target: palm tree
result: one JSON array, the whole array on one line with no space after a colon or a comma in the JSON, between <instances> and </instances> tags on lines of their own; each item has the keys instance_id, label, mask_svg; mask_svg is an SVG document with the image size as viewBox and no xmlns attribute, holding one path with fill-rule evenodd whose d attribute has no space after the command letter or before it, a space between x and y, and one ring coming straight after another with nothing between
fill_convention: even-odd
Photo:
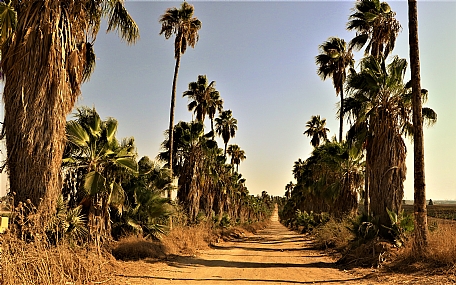
<instances>
[{"instance_id":1,"label":"palm tree","mask_svg":"<svg viewBox=\"0 0 456 285\"><path fill-rule=\"evenodd\" d=\"M176 174L179 179L178 200L183 206L186 211L191 222L195 222L200 209L201 201L203 192L207 190L210 175L206 172L209 160L208 153L212 150L218 148L216 142L210 139L210 135L204 133L203 123L195 121L190 123L184 122L179 122L174 129L176 134L174 143L176 154L175 164ZM169 144L166 139L162 144L163 152L159 154L159 159L164 160L169 152Z\"/></svg>"},{"instance_id":2,"label":"palm tree","mask_svg":"<svg viewBox=\"0 0 456 285\"><path fill-rule=\"evenodd\" d=\"M177 81L181 55L185 53L187 46L194 48L199 38L198 32L201 27L201 21L194 17L193 18L194 7L188 3L184 1L179 9L175 7L167 9L163 15L161 16L159 21L162 25L160 35L164 34L165 38L168 39L173 35L175 35L174 49L174 56L176 60L175 65L171 101L170 113L169 132L169 141L170 145L169 150L169 158L168 165L172 176L173 156L173 135L175 106Z\"/></svg>"},{"instance_id":3,"label":"palm tree","mask_svg":"<svg viewBox=\"0 0 456 285\"><path fill-rule=\"evenodd\" d=\"M329 132L329 130L326 126L326 119L321 119L319 115L315 115L317 116L312 116L310 120L306 123L307 130L303 133L306 135L310 137L311 137L311 145L314 147L318 147L320 144L322 138L326 142L327 140L327 132Z\"/></svg>"},{"instance_id":4,"label":"palm tree","mask_svg":"<svg viewBox=\"0 0 456 285\"><path fill-rule=\"evenodd\" d=\"M356 35L350 42L349 47L359 50L366 45L365 54L370 54L375 57L381 56L385 58L389 55L394 48L397 36L401 29L399 22L395 18L395 14L386 2L381 2L378 0L361 0L356 2L353 12L349 17L349 21L347 25L347 29L356 31Z\"/></svg>"},{"instance_id":5,"label":"palm tree","mask_svg":"<svg viewBox=\"0 0 456 285\"><path fill-rule=\"evenodd\" d=\"M285 197L288 199L292 198L291 197L291 192L293 189L295 185L294 183L290 181L285 187L286 192L285 193Z\"/></svg>"},{"instance_id":6,"label":"palm tree","mask_svg":"<svg viewBox=\"0 0 456 285\"><path fill-rule=\"evenodd\" d=\"M294 162L293 171L292 169L293 176L296 180L300 180L299 179L302 174L303 170L305 166L305 161L303 161L300 157L298 160Z\"/></svg>"},{"instance_id":7,"label":"palm tree","mask_svg":"<svg viewBox=\"0 0 456 285\"><path fill-rule=\"evenodd\" d=\"M121 169L135 175L138 171L138 166L135 159L136 153L133 139L124 140L120 145L115 136L117 129L117 121L111 118L105 121L101 120L95 109L81 108L76 115L77 119L68 121L66 127L68 143L62 165L70 170L83 169L85 173L82 188L77 190L83 191L85 197L80 203L88 207L89 232L95 242L111 233L110 207L115 207L121 214L125 198L125 193L121 185Z\"/></svg>"},{"instance_id":8,"label":"palm tree","mask_svg":"<svg viewBox=\"0 0 456 285\"><path fill-rule=\"evenodd\" d=\"M347 83L350 94L348 99L346 112L352 116L355 122L353 127L361 137L362 143L366 148L368 165L369 187L369 196L371 200L376 202L371 205L373 216L379 218L379 223L387 226L390 222L386 208L397 213L400 209L403 195L403 182L405 178L405 161L406 149L401 135L411 130L411 96L406 85L403 80L407 64L406 60L395 57L387 66L384 60L370 56L362 59L360 72L349 76ZM431 110L425 110L426 114L429 114L429 123L435 122L436 114ZM427 95L423 91L423 96Z\"/></svg>"},{"instance_id":9,"label":"palm tree","mask_svg":"<svg viewBox=\"0 0 456 285\"><path fill-rule=\"evenodd\" d=\"M237 129L237 121L236 119L232 117L232 111L230 110L226 110L221 113L218 118L215 119L216 123L216 133L221 136L225 144L224 155L226 158L227 149L227 145L230 139L234 137Z\"/></svg>"},{"instance_id":10,"label":"palm tree","mask_svg":"<svg viewBox=\"0 0 456 285\"><path fill-rule=\"evenodd\" d=\"M57 198L62 188L62 180L60 176L61 161L65 144L65 129L66 117L71 111L80 92L80 86L91 70L93 55L92 44L95 40L102 18L108 18L108 31L117 30L120 36L129 43L134 43L139 36L138 28L124 7L122 0L112 1L87 1L87 5L82 5L77 1L32 1L10 1L8 13L1 15L0 26L2 41L1 49L2 61L2 71L5 75L5 81L3 97L5 106L5 116L4 127L8 157L7 162L11 192L16 194L15 203L30 199L41 214L40 222L45 223L55 210ZM17 13L17 25L3 17L13 19L13 8ZM11 32L15 36L8 36Z\"/></svg>"},{"instance_id":11,"label":"palm tree","mask_svg":"<svg viewBox=\"0 0 456 285\"><path fill-rule=\"evenodd\" d=\"M139 175L131 178L123 186L126 192L127 200L124 213L113 222L113 236L118 237L129 232L141 233L147 237L159 237L159 235L164 233L166 228L163 224L165 218L170 216L173 212L172 206L169 204L170 200L162 195L170 185L171 179L169 173L169 169L160 167L159 165L145 156L138 161Z\"/></svg>"},{"instance_id":12,"label":"palm tree","mask_svg":"<svg viewBox=\"0 0 456 285\"><path fill-rule=\"evenodd\" d=\"M378 177L382 177L383 172L378 169L379 165L384 164L386 168L388 163L379 158L383 155L378 152L384 147L383 151L388 152L388 147L396 151L388 153L394 156L390 162L390 173L403 169L402 155L398 150L402 145L405 156L405 147L400 136L404 135L413 137L412 99L411 82L404 84L403 79L407 64L406 60L395 57L389 65L385 64L384 60L380 59L380 63L374 56L364 58L361 64L361 72L350 76L347 83L350 93L344 113L352 117L354 124L348 133L349 140L360 149L366 149L366 176L368 176L369 185L366 189L364 198L373 201L375 205L372 209L376 215L383 210L378 208L378 194L372 193L372 191L380 191ZM429 126L434 124L437 120L437 115L432 109L425 107L422 110L422 118ZM402 191L402 182L398 182L405 173L397 172L398 178L396 188ZM427 100L427 90L421 89L421 100ZM386 212L382 222L390 223ZM382 195L393 197L391 193L386 192ZM389 137L385 137L387 129ZM397 205L400 205L400 201L396 200ZM385 172L384 180L388 176ZM379 171L376 175L373 171ZM380 126L379 122L385 124Z\"/></svg>"},{"instance_id":13,"label":"palm tree","mask_svg":"<svg viewBox=\"0 0 456 285\"><path fill-rule=\"evenodd\" d=\"M228 147L227 152L231 157L231 164L234 166L236 163L236 172L239 172L238 168L240 163L246 159L245 152L245 151L240 148L237 144L233 144Z\"/></svg>"},{"instance_id":14,"label":"palm tree","mask_svg":"<svg viewBox=\"0 0 456 285\"><path fill-rule=\"evenodd\" d=\"M204 122L205 116L209 116L211 123L211 131L214 132L213 126L213 122L216 112L222 112L223 108L223 101L220 97L219 92L215 88L215 81L213 81L208 84L208 81L206 75L199 75L197 81L189 83L188 90L183 93L184 98L186 95L191 101L188 105L189 111L193 111L196 115L196 120Z\"/></svg>"},{"instance_id":15,"label":"palm tree","mask_svg":"<svg viewBox=\"0 0 456 285\"><path fill-rule=\"evenodd\" d=\"M353 67L354 63L352 51L347 49L346 42L342 39L336 37L332 37L319 46L320 54L316 58L316 63L318 67L317 73L324 81L330 76L333 80L333 84L336 91L336 95L340 94L340 105L339 118L340 122L339 131L339 142L342 142L343 127L344 93L343 87L346 77L346 71L348 67Z\"/></svg>"},{"instance_id":16,"label":"palm tree","mask_svg":"<svg viewBox=\"0 0 456 285\"><path fill-rule=\"evenodd\" d=\"M414 252L421 256L427 251L428 245L428 235L427 218L426 199L424 155L423 121L421 95L420 65L419 54L418 27L418 21L417 0L409 0L408 5L409 9L408 13L409 19L409 38L410 52L411 72L413 116L413 120L414 158L414 206L415 220L414 243L413 242Z\"/></svg>"}]
</instances>

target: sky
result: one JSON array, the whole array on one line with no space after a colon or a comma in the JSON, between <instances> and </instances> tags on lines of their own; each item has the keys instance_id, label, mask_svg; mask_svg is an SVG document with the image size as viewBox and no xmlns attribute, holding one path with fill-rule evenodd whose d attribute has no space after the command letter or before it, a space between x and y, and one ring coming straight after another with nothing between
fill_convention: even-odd
<instances>
[{"instance_id":1,"label":"sky","mask_svg":"<svg viewBox=\"0 0 456 285\"><path fill-rule=\"evenodd\" d=\"M331 137L338 133L337 105L338 101L331 80L322 81L316 72L315 57L319 52L317 47L330 37L335 36L349 41L355 34L345 29L354 1L240 1L188 1L195 6L195 15L203 23L195 49L189 48L182 57L178 80L175 122L192 120L192 114L187 109L188 99L181 97L189 83L196 80L198 75L207 75L208 81L216 81L216 87L224 101L224 109L231 109L238 122L237 134L229 143L238 145L245 150L247 158L239 167L251 195L265 191L274 196L283 196L286 184L293 180L292 169L295 160L307 158L311 152L310 138L303 135L306 123L313 114L326 118ZM135 45L127 45L114 33L100 31L94 46L97 58L95 71L88 82L84 84L77 106L95 107L102 118L115 117L119 123L117 139L134 136L139 156L156 157L169 122L169 112L174 66L174 38L169 40L159 35L160 29L159 17L167 8L179 6L181 2L161 1L127 1L126 7L139 26L141 38ZM433 199L456 199L456 32L456 1L418 1L422 88L429 89L429 99L426 105L438 112L438 122L434 127L425 129L425 153L427 197ZM392 54L408 59L407 1L388 1L403 28ZM405 199L413 199L413 146L408 142L408 173L405 185ZM358 60L363 56L360 51L354 56ZM205 126L210 127L208 119Z\"/></svg>"}]
</instances>

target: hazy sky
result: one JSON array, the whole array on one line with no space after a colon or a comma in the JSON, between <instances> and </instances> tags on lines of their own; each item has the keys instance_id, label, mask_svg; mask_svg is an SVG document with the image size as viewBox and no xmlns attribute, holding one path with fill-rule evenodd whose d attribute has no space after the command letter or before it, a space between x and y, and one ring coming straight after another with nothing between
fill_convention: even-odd
<instances>
[{"instance_id":1,"label":"hazy sky","mask_svg":"<svg viewBox=\"0 0 456 285\"><path fill-rule=\"evenodd\" d=\"M181 96L191 81L196 81L198 75L205 74L210 81L215 80L217 89L224 100L224 109L231 109L238 122L236 137L230 141L245 150L247 159L239 166L251 194L257 194L264 190L273 195L283 195L285 185L293 179L291 171L295 160L307 158L312 150L309 138L303 135L305 124L312 115L320 115L327 120L331 136L338 134L338 122L336 114L338 100L330 80L322 81L316 74L315 57L318 53L318 46L332 36L343 38L348 42L355 34L344 30L354 1L235 2L190 1L195 7L195 14L202 22L199 41L195 49L189 48L182 57L177 89L176 124L179 120L190 121L193 115L187 111L187 99ZM78 106L95 106L102 118L113 117L119 121L118 138L134 136L140 156L157 157L169 120L169 111L174 64L173 49L174 39L166 40L160 33L159 17L168 7L179 6L181 2L127 1L126 6L140 28L141 38L136 45L129 46L119 40L116 34L100 32L96 42L97 65L89 83L84 84ZM438 112L438 124L425 131L426 176L428 199L456 199L456 93L456 2L419 1L419 32L422 79L422 87L429 90L429 100L426 105ZM408 58L407 1L389 1L403 28L392 54ZM408 143L408 172L405 199L413 199L413 147ZM362 53L357 53L355 58L360 59Z\"/></svg>"}]
</instances>

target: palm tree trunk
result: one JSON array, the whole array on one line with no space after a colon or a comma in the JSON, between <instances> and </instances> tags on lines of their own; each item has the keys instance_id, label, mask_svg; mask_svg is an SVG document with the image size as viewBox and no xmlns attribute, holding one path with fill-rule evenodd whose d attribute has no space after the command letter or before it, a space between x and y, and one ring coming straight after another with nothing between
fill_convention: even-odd
<instances>
[{"instance_id":1,"label":"palm tree trunk","mask_svg":"<svg viewBox=\"0 0 456 285\"><path fill-rule=\"evenodd\" d=\"M413 138L414 142L414 207L415 225L413 249L415 253L421 256L427 251L428 243L427 215L425 185L424 154L423 123L422 114L421 89L420 78L419 44L418 39L418 21L417 0L408 0L409 30L410 59L411 65L412 93L414 134Z\"/></svg>"},{"instance_id":2,"label":"palm tree trunk","mask_svg":"<svg viewBox=\"0 0 456 285\"><path fill-rule=\"evenodd\" d=\"M342 143L343 131L343 120L344 100L343 84L340 85L342 85L340 91L340 98L341 96L340 105L340 118L339 125L340 123L339 130L339 142Z\"/></svg>"},{"instance_id":3,"label":"palm tree trunk","mask_svg":"<svg viewBox=\"0 0 456 285\"><path fill-rule=\"evenodd\" d=\"M61 166L63 152L65 144L65 132L66 116L72 109L80 91L84 61L84 46L77 48L81 40L80 26L74 12L75 7L71 5L65 6L58 1L26 1L21 4L21 10L18 14L18 25L14 37L2 47L2 70L6 76L3 98L5 106L5 129L7 153L7 161L11 193L16 193L15 204L28 200L37 207L40 214L40 224L45 225L56 208L56 201L62 187ZM85 20L79 14L79 22Z\"/></svg>"},{"instance_id":4,"label":"palm tree trunk","mask_svg":"<svg viewBox=\"0 0 456 285\"><path fill-rule=\"evenodd\" d=\"M174 128L174 121L175 109L176 93L178 74L179 69L180 65L180 60L181 54L179 53L181 52L177 53L175 66L173 82L172 89L172 93L170 111L169 133L169 162L168 160L171 177L172 178L173 176L173 150ZM171 191L173 190L168 190L168 198L171 198Z\"/></svg>"},{"instance_id":5,"label":"palm tree trunk","mask_svg":"<svg viewBox=\"0 0 456 285\"><path fill-rule=\"evenodd\" d=\"M364 180L365 178L364 187L365 191L364 198L364 211L367 217L368 216L370 215L370 203L369 185L369 170L370 172L369 166L369 162L366 154L365 167L365 175Z\"/></svg>"}]
</instances>

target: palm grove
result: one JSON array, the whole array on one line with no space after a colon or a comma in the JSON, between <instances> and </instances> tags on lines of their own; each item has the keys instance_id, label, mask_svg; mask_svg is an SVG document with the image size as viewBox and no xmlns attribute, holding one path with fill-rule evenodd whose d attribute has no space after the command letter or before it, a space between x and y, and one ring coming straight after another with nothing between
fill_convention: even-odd
<instances>
[{"instance_id":1,"label":"palm grove","mask_svg":"<svg viewBox=\"0 0 456 285\"><path fill-rule=\"evenodd\" d=\"M425 102L428 94L427 90L421 89L416 74L418 39L412 32L416 32L416 1L409 1L409 25L415 24L415 29L410 28L410 43L412 65L412 80L406 82L405 75L408 61L392 54L397 36L401 30L401 25L395 18L395 14L387 3L376 0L364 0L356 2L346 26L348 31L355 31L355 36L348 43L343 39L331 37L319 46L320 54L316 56L317 73L323 80L331 79L336 93L340 98L339 110L337 115L340 120L339 139L328 140L327 133L326 120L313 115L306 125L305 135L309 136L314 149L309 158L296 161L293 167L293 175L297 182L287 184L285 188L288 200L281 217L291 223L296 219L296 209L298 214L312 212L326 212L335 217L354 214L358 211L358 196L362 197L365 221L370 221L378 227L379 234L392 239L390 230L392 218L400 216L403 196L403 183L406 177L406 168L405 164L406 152L404 137L411 138L415 146L415 161L422 157L422 125L432 125L437 121L437 115L431 108L421 107L421 101ZM417 232L415 241L416 249L421 250L426 243L426 232L424 181L424 170L415 162L415 215ZM364 55L356 70L353 51L364 50ZM345 120L350 125L344 138L343 128Z\"/></svg>"},{"instance_id":2,"label":"palm grove","mask_svg":"<svg viewBox=\"0 0 456 285\"><path fill-rule=\"evenodd\" d=\"M0 1L2 71L4 75L5 118L3 131L7 148L6 165L10 181L10 192L15 208L27 222L16 224L23 237L33 238L32 226L43 229L51 241L64 237L94 242L98 245L105 240L130 232L151 236L163 233L169 216L173 216L184 224L193 224L205 220L228 224L263 220L270 215L273 200L265 193L260 196L249 195L244 179L239 172L239 166L246 157L245 152L237 145L228 143L236 135L237 123L231 110L223 110L223 101L213 81L209 82L206 75L199 75L195 82L190 82L183 96L189 98L188 109L195 114L195 121L174 123L174 108L176 101L176 85L181 56L185 53L187 46L195 47L201 23L193 14L193 6L184 1L180 7L167 9L160 19L161 32L166 38L175 37L174 45L176 62L173 82L169 129L165 133L162 149L155 162L146 156L138 159L133 138L116 139L118 122L113 118L102 120L94 108L81 107L76 109L73 120L65 121L80 94L81 84L89 78L95 67L94 46L102 19L107 19L107 31L116 31L123 40L130 44L139 39L139 29L126 9L122 0L87 1ZM177 180L177 203L163 197L175 187L174 180ZM223 149L218 146L216 135L223 139ZM210 119L210 130L205 129L205 118Z\"/></svg>"}]
</instances>

